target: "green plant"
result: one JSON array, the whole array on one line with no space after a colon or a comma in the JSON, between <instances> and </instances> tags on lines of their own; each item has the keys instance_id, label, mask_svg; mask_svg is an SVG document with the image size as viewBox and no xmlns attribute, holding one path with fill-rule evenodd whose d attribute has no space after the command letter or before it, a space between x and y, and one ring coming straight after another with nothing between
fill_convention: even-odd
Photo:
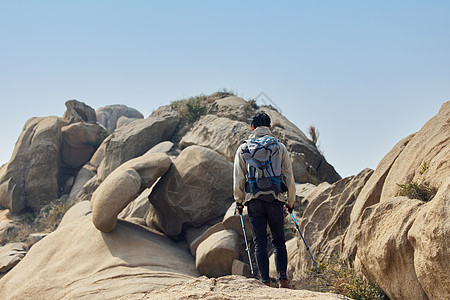
<instances>
[{"instance_id":1,"label":"green plant","mask_svg":"<svg viewBox=\"0 0 450 300\"><path fill-rule=\"evenodd\" d=\"M251 99L247 100L247 101L251 106L253 109L258 109L259 107L256 101L256 99Z\"/></svg>"},{"instance_id":2,"label":"green plant","mask_svg":"<svg viewBox=\"0 0 450 300\"><path fill-rule=\"evenodd\" d=\"M207 107L202 103L206 100L206 96L202 95L198 96L192 97L188 99L184 99L173 101L170 104L173 109L179 112L180 116L185 123L191 124L200 118L200 116L206 113Z\"/></svg>"},{"instance_id":3,"label":"green plant","mask_svg":"<svg viewBox=\"0 0 450 300\"><path fill-rule=\"evenodd\" d=\"M388 299L382 290L376 284L372 284L362 277L357 275L353 268L351 268L341 259L336 256L327 261L319 264L318 267L321 273L317 273L315 268L311 268L307 275L309 276L304 280L303 285L312 290L323 292L330 292L337 293L356 300L379 300Z\"/></svg>"},{"instance_id":4,"label":"green plant","mask_svg":"<svg viewBox=\"0 0 450 300\"><path fill-rule=\"evenodd\" d=\"M405 196L411 199L418 199L427 202L433 199L437 191L437 189L428 185L427 183L421 183L421 176L430 168L430 164L425 161L421 165L419 171L420 177L415 181L411 181L407 183L403 184L397 184L400 188L398 195L401 196Z\"/></svg>"}]
</instances>

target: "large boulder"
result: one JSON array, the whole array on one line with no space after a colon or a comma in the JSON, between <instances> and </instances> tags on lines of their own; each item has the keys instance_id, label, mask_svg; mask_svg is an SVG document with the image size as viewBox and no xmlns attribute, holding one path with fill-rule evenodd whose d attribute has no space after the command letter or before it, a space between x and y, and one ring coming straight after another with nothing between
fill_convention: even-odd
<instances>
[{"instance_id":1,"label":"large boulder","mask_svg":"<svg viewBox=\"0 0 450 300\"><path fill-rule=\"evenodd\" d=\"M234 96L227 97L221 98L215 100L212 104L207 114L212 114L234 120L243 121L241 122L249 123L254 114L253 109L250 103L241 98Z\"/></svg>"},{"instance_id":2,"label":"large boulder","mask_svg":"<svg viewBox=\"0 0 450 300\"><path fill-rule=\"evenodd\" d=\"M67 109L63 115L63 119L70 123L82 122L91 123L96 123L97 120L95 112L91 107L82 102L75 100L70 100L65 103Z\"/></svg>"},{"instance_id":3,"label":"large boulder","mask_svg":"<svg viewBox=\"0 0 450 300\"><path fill-rule=\"evenodd\" d=\"M328 260L334 256L339 254L343 235L349 223L349 218L353 205L361 190L373 173L372 169L365 169L357 175L345 178L331 185L325 184L320 185L315 189L318 191L312 191L305 197L304 201L308 201L308 205L305 210L302 218L298 220L299 226L302 233L311 252L317 263ZM312 261L302 239L298 239L298 251L295 264L296 266L296 276L301 277L313 266Z\"/></svg>"},{"instance_id":4,"label":"large boulder","mask_svg":"<svg viewBox=\"0 0 450 300\"><path fill-rule=\"evenodd\" d=\"M25 255L28 249L27 245L24 243L10 243L0 247L0 276L7 272L11 269L21 261Z\"/></svg>"},{"instance_id":5,"label":"large boulder","mask_svg":"<svg viewBox=\"0 0 450 300\"><path fill-rule=\"evenodd\" d=\"M399 191L399 184L405 184L414 181L424 184L439 190L441 186L450 175L450 101L443 104L437 115L432 118L414 135L395 160L386 178L381 195L381 201L397 196Z\"/></svg>"},{"instance_id":6,"label":"large boulder","mask_svg":"<svg viewBox=\"0 0 450 300\"><path fill-rule=\"evenodd\" d=\"M61 157L63 162L73 168L79 168L91 159L92 155L107 136L108 132L99 125L79 122L66 126L61 129L62 142L62 150Z\"/></svg>"},{"instance_id":7,"label":"large boulder","mask_svg":"<svg viewBox=\"0 0 450 300\"><path fill-rule=\"evenodd\" d=\"M143 294L189 280L198 276L193 259L188 251L178 247L166 237L125 221L119 221L117 227L112 233L106 234L99 231L94 227L90 217L81 217L58 229L33 246L21 262L0 280L0 288L3 299L117 299L121 297L131 298L136 294Z\"/></svg>"},{"instance_id":8,"label":"large boulder","mask_svg":"<svg viewBox=\"0 0 450 300\"><path fill-rule=\"evenodd\" d=\"M154 213L148 215L146 224L155 224L169 236L176 237L182 232L183 225L200 226L209 220L216 218L224 214L233 200L232 184L233 180L232 175L233 164L215 151L199 146L190 146L182 151L174 161L168 172L162 176L151 192L149 199L154 208Z\"/></svg>"},{"instance_id":9,"label":"large boulder","mask_svg":"<svg viewBox=\"0 0 450 300\"><path fill-rule=\"evenodd\" d=\"M104 154L98 168L98 178L101 182L116 168L125 162L131 159L142 155L154 146L162 141L170 138L178 124L179 119L178 114L174 111L170 111L162 115L156 116L151 116L146 119L138 120L124 127L119 128L107 138L105 140L98 150Z\"/></svg>"},{"instance_id":10,"label":"large boulder","mask_svg":"<svg viewBox=\"0 0 450 300\"><path fill-rule=\"evenodd\" d=\"M230 161L234 161L234 157L237 149L243 141L247 139L251 132L250 126L247 124L240 121L232 120L228 118L215 116L216 115L204 115L195 124L193 128L186 134L183 137L180 142L180 147L186 147L192 145L198 145L212 149L223 155Z\"/></svg>"},{"instance_id":11,"label":"large boulder","mask_svg":"<svg viewBox=\"0 0 450 300\"><path fill-rule=\"evenodd\" d=\"M144 117L140 112L133 108L128 107L124 105L111 105L103 107L96 109L96 114L97 122L105 127L111 133L116 129L118 120L122 117L125 117L131 119L143 119Z\"/></svg>"},{"instance_id":12,"label":"large boulder","mask_svg":"<svg viewBox=\"0 0 450 300\"><path fill-rule=\"evenodd\" d=\"M94 167L89 164L86 164L79 170L76 176L73 184L71 188L70 192L68 196L67 202L72 202L83 190L84 185L89 181L95 176L96 170Z\"/></svg>"},{"instance_id":13,"label":"large boulder","mask_svg":"<svg viewBox=\"0 0 450 300\"><path fill-rule=\"evenodd\" d=\"M356 255L356 249L355 234L357 226L357 222L367 207L379 203L384 182L385 182L387 175L391 169L393 164L398 156L410 141L414 135L411 135L398 142L390 152L381 160L373 174L364 186L357 198L353 206L350 216L349 225L345 232L342 244L342 249L341 257L346 260L352 265Z\"/></svg>"},{"instance_id":14,"label":"large boulder","mask_svg":"<svg viewBox=\"0 0 450 300\"><path fill-rule=\"evenodd\" d=\"M449 176L433 200L428 203L423 205L418 212L414 222L408 233L408 240L413 248L415 273L422 288L430 299L450 299L450 285L444 282L449 282L450 276L450 246L450 178Z\"/></svg>"},{"instance_id":15,"label":"large boulder","mask_svg":"<svg viewBox=\"0 0 450 300\"><path fill-rule=\"evenodd\" d=\"M239 258L238 235L232 230L223 230L213 234L201 243L198 247L196 253L196 268L201 275L206 275L209 277L217 277L225 275L231 275L233 260Z\"/></svg>"},{"instance_id":16,"label":"large boulder","mask_svg":"<svg viewBox=\"0 0 450 300\"><path fill-rule=\"evenodd\" d=\"M128 161L112 172L100 186L95 191L92 196L91 203L94 224L100 230L104 232L111 232L115 227L118 214L145 189L151 187L159 177L161 177L169 168L171 164L171 159L164 153L151 153Z\"/></svg>"},{"instance_id":17,"label":"large boulder","mask_svg":"<svg viewBox=\"0 0 450 300\"><path fill-rule=\"evenodd\" d=\"M414 263L414 249L408 241L408 232L414 221L423 202L418 200L412 200L405 197L397 197L376 205L366 208L358 223L358 228L356 234L357 252L357 256L361 262L365 275L380 286L390 299L428 299L418 280L415 270Z\"/></svg>"},{"instance_id":18,"label":"large boulder","mask_svg":"<svg viewBox=\"0 0 450 300\"><path fill-rule=\"evenodd\" d=\"M61 127L68 125L65 121L56 117L45 117L41 118L32 118L27 121L17 142L10 160L6 166L1 168L0 181L0 206L4 207L15 213L22 211L27 206L37 211L42 207L58 198L58 179L60 164Z\"/></svg>"}]
</instances>

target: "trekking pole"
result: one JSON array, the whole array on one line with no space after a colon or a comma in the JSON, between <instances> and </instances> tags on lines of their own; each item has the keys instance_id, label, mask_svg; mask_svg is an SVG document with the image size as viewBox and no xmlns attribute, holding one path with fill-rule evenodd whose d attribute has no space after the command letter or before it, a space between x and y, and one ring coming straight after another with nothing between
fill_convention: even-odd
<instances>
[{"instance_id":1,"label":"trekking pole","mask_svg":"<svg viewBox=\"0 0 450 300\"><path fill-rule=\"evenodd\" d=\"M245 243L249 261L251 272L251 273L254 277L254 271L253 269L251 257L246 235L244 223L242 214L240 214L240 217L243 231Z\"/></svg>"},{"instance_id":2,"label":"trekking pole","mask_svg":"<svg viewBox=\"0 0 450 300\"><path fill-rule=\"evenodd\" d=\"M299 233L303 241L310 256L317 271L317 273L321 273L320 272L316 264L310 251L309 247L306 242L299 228L299 226L295 219L293 215L293 213L290 213L291 216Z\"/></svg>"}]
</instances>

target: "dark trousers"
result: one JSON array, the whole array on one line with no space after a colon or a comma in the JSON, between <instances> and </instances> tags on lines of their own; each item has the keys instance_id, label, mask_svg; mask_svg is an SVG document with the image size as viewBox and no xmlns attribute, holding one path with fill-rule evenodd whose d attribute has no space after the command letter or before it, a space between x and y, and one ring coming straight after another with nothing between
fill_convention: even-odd
<instances>
[{"instance_id":1,"label":"dark trousers","mask_svg":"<svg viewBox=\"0 0 450 300\"><path fill-rule=\"evenodd\" d=\"M269 261L267 247L267 225L269 225L271 232L275 258L275 263L278 275L276 280L287 279L286 273L287 267L287 253L285 244L284 223L283 209L284 205L282 202L275 200L271 202L266 202L259 199L254 199L248 202L248 210L255 247L255 255L257 264L260 271L261 279L262 282L269 282Z\"/></svg>"}]
</instances>

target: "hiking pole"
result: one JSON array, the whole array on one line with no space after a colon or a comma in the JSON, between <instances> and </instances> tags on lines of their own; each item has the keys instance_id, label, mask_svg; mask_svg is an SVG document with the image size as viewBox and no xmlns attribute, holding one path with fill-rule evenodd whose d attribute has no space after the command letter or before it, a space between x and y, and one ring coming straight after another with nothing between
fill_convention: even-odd
<instances>
[{"instance_id":1,"label":"hiking pole","mask_svg":"<svg viewBox=\"0 0 450 300\"><path fill-rule=\"evenodd\" d=\"M251 273L254 277L254 271L253 269L251 257L246 235L244 223L242 214L239 214L240 216L242 226L244 237L246 248L247 253L248 255L249 261L251 272Z\"/></svg>"},{"instance_id":2,"label":"hiking pole","mask_svg":"<svg viewBox=\"0 0 450 300\"><path fill-rule=\"evenodd\" d=\"M317 271L317 273L321 273L320 272L316 264L310 251L309 247L306 242L301 232L298 224L295 219L292 212L290 214L301 237L303 241L310 256Z\"/></svg>"}]
</instances>

